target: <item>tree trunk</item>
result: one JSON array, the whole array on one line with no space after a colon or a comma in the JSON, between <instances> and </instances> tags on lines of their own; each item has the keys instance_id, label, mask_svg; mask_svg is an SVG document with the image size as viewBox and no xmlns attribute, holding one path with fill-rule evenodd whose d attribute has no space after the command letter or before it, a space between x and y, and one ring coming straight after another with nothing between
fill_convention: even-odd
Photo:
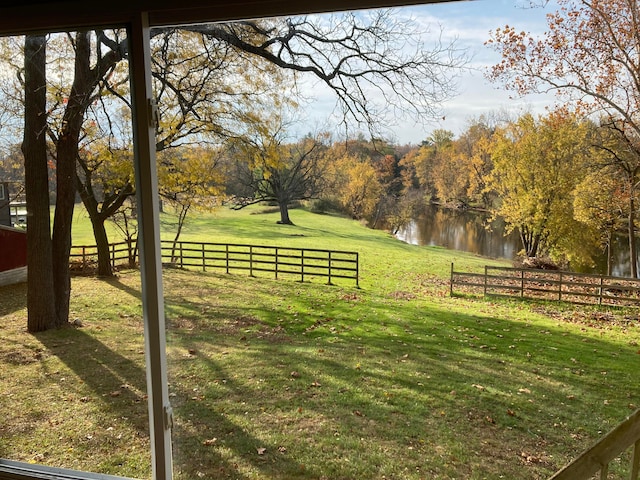
<instances>
[{"instance_id":1,"label":"tree trunk","mask_svg":"<svg viewBox=\"0 0 640 480\"><path fill-rule=\"evenodd\" d=\"M289 225L293 225L292 221L290 220L288 206L288 202L286 201L281 201L280 203L279 201L280 219L279 224Z\"/></svg>"},{"instance_id":2,"label":"tree trunk","mask_svg":"<svg viewBox=\"0 0 640 480\"><path fill-rule=\"evenodd\" d=\"M107 277L113 276L110 256L108 236L106 232L105 223L106 217L102 215L98 209L98 202L94 195L91 194L92 189L89 185L91 181L91 175L86 173L86 179L87 185L83 185L80 181L80 179L76 179L81 198L91 222L95 240L98 258L98 276Z\"/></svg>"},{"instance_id":3,"label":"tree trunk","mask_svg":"<svg viewBox=\"0 0 640 480\"><path fill-rule=\"evenodd\" d=\"M631 277L638 278L637 259L636 237L635 230L635 210L634 191L632 191L630 196L629 203L628 229L629 243L630 262L631 272Z\"/></svg>"},{"instance_id":4,"label":"tree trunk","mask_svg":"<svg viewBox=\"0 0 640 480\"><path fill-rule=\"evenodd\" d=\"M27 284L27 307L28 313L27 326L28 332L38 332L54 327L56 322L55 299L53 285L48 177L46 138L46 37L33 35L25 37L25 120L22 149L25 163L25 189L28 221L27 250L28 277Z\"/></svg>"},{"instance_id":5,"label":"tree trunk","mask_svg":"<svg viewBox=\"0 0 640 480\"><path fill-rule=\"evenodd\" d=\"M607 271L606 276L612 276L613 260L612 244L613 240L613 230L610 229L607 235L607 243L606 247L607 253Z\"/></svg>"},{"instance_id":6,"label":"tree trunk","mask_svg":"<svg viewBox=\"0 0 640 480\"><path fill-rule=\"evenodd\" d=\"M113 276L110 254L110 247L105 225L105 219L101 214L91 218L91 219L98 257L98 276L103 277L109 277Z\"/></svg>"},{"instance_id":7,"label":"tree trunk","mask_svg":"<svg viewBox=\"0 0 640 480\"><path fill-rule=\"evenodd\" d=\"M76 36L76 49L74 79L67 105L63 118L63 128L57 144L57 194L53 233L53 254L54 288L56 300L57 324L61 326L69 322L69 306L71 283L70 278L69 259L71 244L71 230L76 191L76 163L78 156L78 146L80 134L89 95L92 88L90 77L90 41L89 32L78 32Z\"/></svg>"}]
</instances>

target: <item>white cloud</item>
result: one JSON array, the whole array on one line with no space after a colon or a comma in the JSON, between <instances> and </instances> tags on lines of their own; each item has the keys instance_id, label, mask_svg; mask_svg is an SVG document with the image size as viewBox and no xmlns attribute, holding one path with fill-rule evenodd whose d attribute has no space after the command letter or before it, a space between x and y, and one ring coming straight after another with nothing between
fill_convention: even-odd
<instances>
[{"instance_id":1,"label":"white cloud","mask_svg":"<svg viewBox=\"0 0 640 480\"><path fill-rule=\"evenodd\" d=\"M442 115L425 127L406 121L399 125L390 126L390 136L400 143L418 143L427 137L433 129L444 128L458 134L462 132L470 120L481 115L506 111L515 116L524 112L543 113L546 107L554 104L554 95L541 95L513 98L514 94L498 85L491 84L484 75L488 67L500 61L500 56L484 44L490 37L490 31L509 25L536 35L542 34L546 28L545 15L556 8L555 2L549 2L545 8L527 8L528 0L509 1L505 0L477 0L468 2L457 2L408 7L398 10L397 15L414 19L426 33L422 40L426 47L440 39L444 45L454 41L458 47L468 49L471 59L469 71L462 75L458 82L459 94L442 105ZM307 107L308 118L313 119L328 118L335 105L335 98L329 90L316 83L309 91L318 99Z\"/></svg>"}]
</instances>

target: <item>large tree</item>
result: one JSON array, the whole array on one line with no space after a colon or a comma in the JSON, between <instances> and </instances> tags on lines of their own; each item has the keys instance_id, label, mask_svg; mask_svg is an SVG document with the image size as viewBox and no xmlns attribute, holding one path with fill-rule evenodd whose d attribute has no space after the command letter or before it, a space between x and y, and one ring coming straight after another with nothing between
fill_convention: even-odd
<instances>
[{"instance_id":1,"label":"large tree","mask_svg":"<svg viewBox=\"0 0 640 480\"><path fill-rule=\"evenodd\" d=\"M521 237L524 254L529 258L545 254L559 255L573 252L566 244L572 238L572 234L581 230L574 219L572 195L575 187L586 173L585 165L589 154L589 125L560 110L538 120L528 113L517 121L497 130L494 136L492 155L494 167L489 180L490 186L499 194L500 202L494 213L503 218L507 225L507 233L517 229Z\"/></svg>"},{"instance_id":2,"label":"large tree","mask_svg":"<svg viewBox=\"0 0 640 480\"><path fill-rule=\"evenodd\" d=\"M326 146L324 142L326 135L308 135L295 142L289 141L280 117L276 115L271 121L258 123L256 132L240 141L230 153L233 158L228 180L238 185L229 189L229 193L234 193L232 202L235 209L261 202L273 202L278 205L280 213L280 224L293 225L289 215L289 208L292 202L317 198L324 190L326 184L327 158L325 154Z\"/></svg>"},{"instance_id":3,"label":"large tree","mask_svg":"<svg viewBox=\"0 0 640 480\"><path fill-rule=\"evenodd\" d=\"M24 91L25 119L22 148L25 159L25 185L29 223L29 234L27 238L27 260L29 267L29 272L27 289L28 313L27 327L30 332L37 332L57 326L60 322L56 314L56 299L54 288L49 206L46 135L46 38L42 36L26 36L24 46Z\"/></svg>"},{"instance_id":4,"label":"large tree","mask_svg":"<svg viewBox=\"0 0 640 480\"><path fill-rule=\"evenodd\" d=\"M629 193L629 217L627 222L632 276L638 277L635 245L637 208L634 202L640 183L640 37L637 30L640 23L640 10L637 0L559 0L560 10L547 16L549 30L539 39L508 26L494 31L488 43L502 54L502 61L493 67L489 77L522 94L537 92L556 91L561 99L569 103L581 113L598 115L603 125L622 138L623 152L610 151L612 163L617 163L621 175L627 178Z\"/></svg>"}]
</instances>

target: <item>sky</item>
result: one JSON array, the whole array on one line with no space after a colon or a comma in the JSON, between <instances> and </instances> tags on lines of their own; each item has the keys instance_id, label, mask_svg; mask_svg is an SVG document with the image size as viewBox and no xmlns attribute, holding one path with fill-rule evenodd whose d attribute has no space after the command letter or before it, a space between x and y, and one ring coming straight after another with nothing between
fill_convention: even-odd
<instances>
[{"instance_id":1,"label":"sky","mask_svg":"<svg viewBox=\"0 0 640 480\"><path fill-rule=\"evenodd\" d=\"M416 124L409 120L399 125L390 127L389 137L399 144L417 144L425 140L434 129L447 129L458 135L463 132L471 119L484 115L505 111L514 117L527 111L536 114L544 114L546 106L554 105L554 94L519 97L499 84L492 84L485 76L488 67L500 61L500 55L485 45L492 30L508 25L535 35L543 33L546 29L546 14L555 10L555 2L550 2L543 8L530 8L528 0L473 0L408 7L398 10L399 14L412 16L422 24L429 26L434 35L442 33L444 43L454 39L458 47L466 48L471 59L469 67L458 80L458 94L442 105L442 114L427 125ZM306 108L317 119L328 116L336 100L330 92L316 92L316 101Z\"/></svg>"}]
</instances>

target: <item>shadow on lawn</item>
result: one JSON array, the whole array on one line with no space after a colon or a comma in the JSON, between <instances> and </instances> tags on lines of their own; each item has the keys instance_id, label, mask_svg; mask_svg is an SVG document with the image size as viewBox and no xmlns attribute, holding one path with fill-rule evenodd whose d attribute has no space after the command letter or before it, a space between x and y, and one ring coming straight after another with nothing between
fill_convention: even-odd
<instances>
[{"instance_id":1,"label":"shadow on lawn","mask_svg":"<svg viewBox=\"0 0 640 480\"><path fill-rule=\"evenodd\" d=\"M124 419L138 431L148 434L148 424L146 412L146 375L143 361L134 361L115 351L100 341L95 336L80 329L69 328L61 330L54 330L35 334L36 338L47 348L50 354L54 355L76 374L83 384L87 386L95 396L94 400L100 401L105 412L120 421ZM141 356L142 352L134 354ZM87 397L87 401L93 400Z\"/></svg>"},{"instance_id":2,"label":"shadow on lawn","mask_svg":"<svg viewBox=\"0 0 640 480\"><path fill-rule=\"evenodd\" d=\"M548 476L597 437L599 430L607 430L629 413L630 404L639 402L640 394L624 364L637 359L635 349L566 328L559 320L555 326L518 319L496 318L493 314L473 315L432 308L416 308L412 302L375 297L352 301L340 299L341 290L334 290L336 298L318 311L304 299L304 285L291 286L299 294L267 306L258 301L228 308L218 306L214 297L182 302L180 311L192 316L185 325L174 324L173 343L186 351L196 344L198 354L187 360L178 358L177 363L191 362L190 374L179 380L185 393L194 385L200 393L183 396L179 409L187 415L183 441L188 442L190 431L224 440L225 430L236 431L223 412L212 415L211 405L238 411L233 405L245 401L249 417L262 411L267 415L284 411L294 430L306 419L291 414L299 406L301 412L312 411L318 418L339 419L338 433L356 443L362 437L376 439L398 453L424 446L424 465L434 453L433 448L448 443L463 451L444 461L456 467L454 474L472 478L499 475L526 465L526 475ZM319 456L317 474L341 477L339 461ZM233 449L251 455L246 445L260 446L244 429L241 440L228 440ZM252 365L225 366L225 349L233 350ZM260 422L255 431L267 436L280 434L278 425L270 429ZM281 476L270 466L272 478L288 478L297 467L294 463L289 474ZM270 462L255 455L254 464ZM274 465L284 461L275 453ZM307 479L318 475L307 471ZM277 445L267 445L269 452Z\"/></svg>"},{"instance_id":3,"label":"shadow on lawn","mask_svg":"<svg viewBox=\"0 0 640 480\"><path fill-rule=\"evenodd\" d=\"M25 308L27 300L27 284L25 283L14 284L0 287L0 297L2 300L0 303L0 317L14 313Z\"/></svg>"}]
</instances>

